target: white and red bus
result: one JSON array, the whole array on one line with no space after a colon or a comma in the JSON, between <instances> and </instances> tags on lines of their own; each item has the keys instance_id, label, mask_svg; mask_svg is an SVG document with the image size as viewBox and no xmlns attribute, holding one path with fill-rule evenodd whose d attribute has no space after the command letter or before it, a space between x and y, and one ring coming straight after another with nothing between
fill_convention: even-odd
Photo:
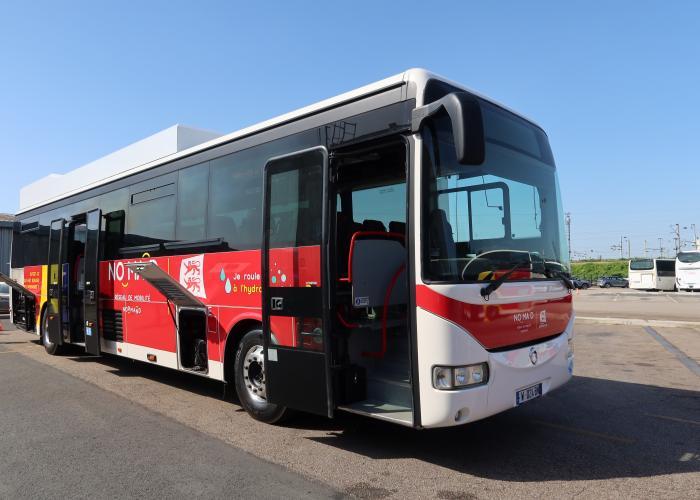
<instances>
[{"instance_id":1,"label":"white and red bus","mask_svg":"<svg viewBox=\"0 0 700 500\"><path fill-rule=\"evenodd\" d=\"M189 147L165 153L155 146L146 162L148 139L71 173L38 181L24 190L14 234L11 277L1 277L13 287L13 322L40 335L47 352L55 355L71 343L94 355L107 353L215 379L235 387L243 407L259 421L278 422L290 408L330 416L340 409L419 428L458 425L487 417L548 393L571 379L573 366L573 315L560 190L547 136L540 127L501 105L422 69L409 71L229 135L192 141Z\"/></svg>"},{"instance_id":2,"label":"white and red bus","mask_svg":"<svg viewBox=\"0 0 700 500\"><path fill-rule=\"evenodd\" d=\"M687 291L695 291L700 289L700 250L681 251L676 255L675 265L676 285L678 290Z\"/></svg>"}]
</instances>

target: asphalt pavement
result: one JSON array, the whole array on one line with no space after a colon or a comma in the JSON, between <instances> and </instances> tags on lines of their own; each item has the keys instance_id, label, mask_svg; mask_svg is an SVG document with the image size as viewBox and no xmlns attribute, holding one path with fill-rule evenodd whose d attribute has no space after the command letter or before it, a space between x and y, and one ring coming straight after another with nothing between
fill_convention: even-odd
<instances>
[{"instance_id":1,"label":"asphalt pavement","mask_svg":"<svg viewBox=\"0 0 700 500\"><path fill-rule=\"evenodd\" d=\"M44 364L32 360L13 351L11 342L0 341L0 498L194 498L324 498L337 495L333 489L263 460L148 409L134 401L130 401Z\"/></svg>"},{"instance_id":2,"label":"asphalt pavement","mask_svg":"<svg viewBox=\"0 0 700 500\"><path fill-rule=\"evenodd\" d=\"M697 322L700 326L700 292L668 292L644 291L616 288L603 289L594 287L584 290L579 290L574 293L574 307L578 317L613 318L624 318L638 320L666 321Z\"/></svg>"},{"instance_id":3,"label":"asphalt pavement","mask_svg":"<svg viewBox=\"0 0 700 500\"><path fill-rule=\"evenodd\" d=\"M363 498L596 498L623 497L648 498L694 498L700 490L700 377L690 368L700 363L700 328L654 328L658 339L643 327L585 323L576 326L574 378L569 384L545 397L486 420L455 428L418 431L341 412L335 421L302 414L280 427L254 422L235 402L223 400L221 383L116 357L48 356L32 335L8 331L0 334L0 402L0 431L5 438L0 442L0 497L13 496L188 496L201 493L210 496L353 496Z\"/></svg>"}]
</instances>

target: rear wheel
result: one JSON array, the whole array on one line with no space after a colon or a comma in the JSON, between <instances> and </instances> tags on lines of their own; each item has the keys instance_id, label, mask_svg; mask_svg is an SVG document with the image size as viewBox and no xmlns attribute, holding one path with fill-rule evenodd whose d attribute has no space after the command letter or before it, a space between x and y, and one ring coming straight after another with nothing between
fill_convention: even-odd
<instances>
[{"instance_id":1,"label":"rear wheel","mask_svg":"<svg viewBox=\"0 0 700 500\"><path fill-rule=\"evenodd\" d=\"M57 355L61 353L61 346L52 342L49 337L49 319L48 308L44 310L42 315L41 326L41 333L42 343L45 348L46 352L51 355Z\"/></svg>"},{"instance_id":2,"label":"rear wheel","mask_svg":"<svg viewBox=\"0 0 700 500\"><path fill-rule=\"evenodd\" d=\"M283 419L289 411L284 407L267 402L265 365L262 333L260 329L250 331L242 338L237 350L234 363L236 392L243 407L254 419L268 423L276 423Z\"/></svg>"}]
</instances>

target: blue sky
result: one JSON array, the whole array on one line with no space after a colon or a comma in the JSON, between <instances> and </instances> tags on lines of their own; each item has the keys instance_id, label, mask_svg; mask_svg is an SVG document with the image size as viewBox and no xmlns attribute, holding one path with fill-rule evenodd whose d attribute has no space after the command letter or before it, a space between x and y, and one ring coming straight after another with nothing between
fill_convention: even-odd
<instances>
[{"instance_id":1,"label":"blue sky","mask_svg":"<svg viewBox=\"0 0 700 500\"><path fill-rule=\"evenodd\" d=\"M629 236L633 254L642 254L644 238L654 248L662 236L665 248L671 246L671 224L700 225L700 164L697 151L700 140L700 7L697 2L374 2L169 2L18 2L0 5L0 168L3 188L0 211L15 212L20 187L49 173L67 171L178 122L226 133L415 66L425 67L471 87L531 117L547 130L557 160L566 211L571 212L573 251L614 256L610 246ZM682 231L683 239L691 239L690 231Z\"/></svg>"}]
</instances>

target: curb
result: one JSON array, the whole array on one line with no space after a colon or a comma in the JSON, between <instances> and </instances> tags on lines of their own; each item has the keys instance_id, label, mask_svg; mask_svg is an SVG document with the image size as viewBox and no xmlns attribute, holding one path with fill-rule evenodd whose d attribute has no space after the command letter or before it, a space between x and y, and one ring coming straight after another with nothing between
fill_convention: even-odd
<instances>
[{"instance_id":1,"label":"curb","mask_svg":"<svg viewBox=\"0 0 700 500\"><path fill-rule=\"evenodd\" d=\"M700 328L700 322L667 320L651 320L632 318L597 317L576 316L576 320L588 323L611 324L617 325L636 326L669 327L683 327Z\"/></svg>"}]
</instances>

